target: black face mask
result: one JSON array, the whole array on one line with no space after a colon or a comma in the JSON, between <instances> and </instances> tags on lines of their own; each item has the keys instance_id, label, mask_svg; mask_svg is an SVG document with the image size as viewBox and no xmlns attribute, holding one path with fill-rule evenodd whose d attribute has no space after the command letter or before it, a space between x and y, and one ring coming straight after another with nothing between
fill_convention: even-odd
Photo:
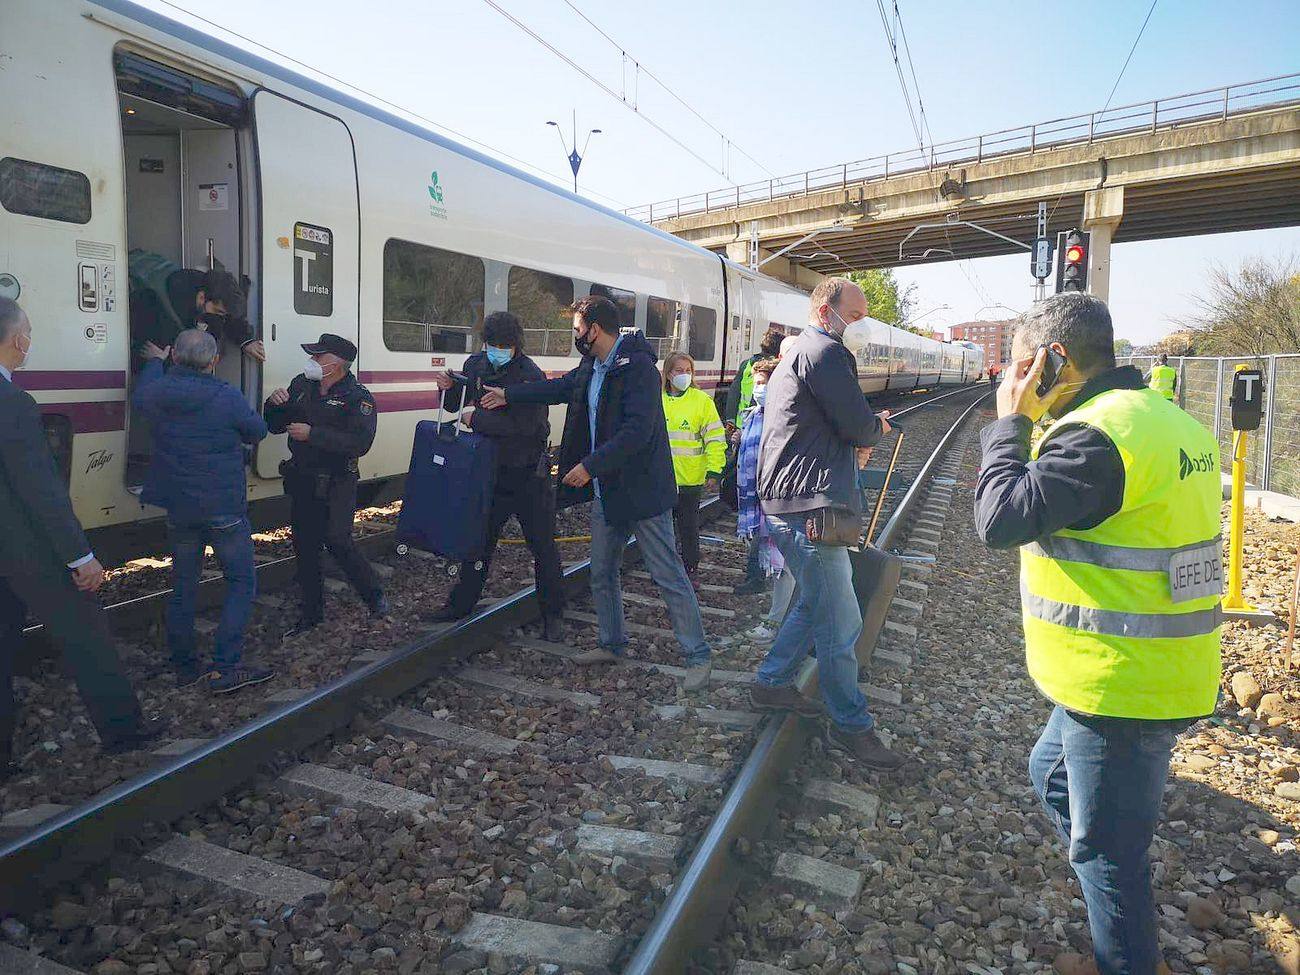
<instances>
[{"instance_id":1,"label":"black face mask","mask_svg":"<svg viewBox=\"0 0 1300 975\"><path fill-rule=\"evenodd\" d=\"M219 335L225 328L229 320L229 316L225 314L205 312L198 316L198 323L208 331Z\"/></svg>"},{"instance_id":2,"label":"black face mask","mask_svg":"<svg viewBox=\"0 0 1300 975\"><path fill-rule=\"evenodd\" d=\"M586 331L583 335L575 337L574 343L576 348L580 355L587 356L593 355L594 351L594 343L590 336L592 327L588 326Z\"/></svg>"}]
</instances>

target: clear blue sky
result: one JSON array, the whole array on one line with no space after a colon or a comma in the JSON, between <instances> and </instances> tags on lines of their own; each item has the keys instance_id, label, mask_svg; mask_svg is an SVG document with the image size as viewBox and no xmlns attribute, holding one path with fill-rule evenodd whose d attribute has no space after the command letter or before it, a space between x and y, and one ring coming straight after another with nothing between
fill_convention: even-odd
<instances>
[{"instance_id":1,"label":"clear blue sky","mask_svg":"<svg viewBox=\"0 0 1300 975\"><path fill-rule=\"evenodd\" d=\"M564 181L569 171L550 119L563 121L566 140L574 108L581 133L598 126L581 173L582 191L611 206L630 205L727 186L728 180L659 133L480 0L346 0L181 0L179 6L485 144ZM832 0L799 6L783 1L659 0L647 5L573 0L575 5L761 165L732 150L728 176L742 182L904 149L916 145L874 0ZM1148 0L1097 0L1069 5L939 0L898 0L931 133L936 142L1102 108L1147 11ZM1115 95L1117 105L1300 71L1294 0L1226 4L1209 0L1160 0ZM1113 253L1111 300L1119 334L1140 342L1156 339L1186 315L1210 265L1235 265L1249 256L1300 256L1300 228L1121 245ZM630 100L714 166L723 166L722 139L646 78L637 85L633 66L561 0L496 0L503 7ZM899 271L901 280L918 284L920 311L949 304L924 320L935 327L972 318L986 304L1023 308L1031 297L1025 257L1013 256ZM143 2L174 15L161 0Z\"/></svg>"}]
</instances>

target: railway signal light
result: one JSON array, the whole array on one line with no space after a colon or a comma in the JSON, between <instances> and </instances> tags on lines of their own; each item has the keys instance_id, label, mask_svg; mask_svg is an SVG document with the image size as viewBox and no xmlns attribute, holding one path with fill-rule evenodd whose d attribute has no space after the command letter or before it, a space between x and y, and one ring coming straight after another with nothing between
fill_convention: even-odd
<instances>
[{"instance_id":1,"label":"railway signal light","mask_svg":"<svg viewBox=\"0 0 1300 975\"><path fill-rule=\"evenodd\" d=\"M1090 232L1072 229L1058 234L1057 249L1060 254L1060 263L1057 270L1056 283L1056 293L1067 291L1086 291L1088 284L1088 263L1090 244Z\"/></svg>"}]
</instances>

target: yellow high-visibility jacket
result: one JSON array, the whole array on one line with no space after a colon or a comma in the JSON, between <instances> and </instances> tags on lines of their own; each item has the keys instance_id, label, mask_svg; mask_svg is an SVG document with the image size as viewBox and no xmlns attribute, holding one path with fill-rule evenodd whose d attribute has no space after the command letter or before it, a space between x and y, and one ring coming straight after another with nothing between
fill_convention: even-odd
<instances>
[{"instance_id":1,"label":"yellow high-visibility jacket","mask_svg":"<svg viewBox=\"0 0 1300 975\"><path fill-rule=\"evenodd\" d=\"M726 460L726 442L724 429L712 397L692 385L681 395L662 394L662 399L676 481L679 486L703 485L708 475L721 476Z\"/></svg>"}]
</instances>

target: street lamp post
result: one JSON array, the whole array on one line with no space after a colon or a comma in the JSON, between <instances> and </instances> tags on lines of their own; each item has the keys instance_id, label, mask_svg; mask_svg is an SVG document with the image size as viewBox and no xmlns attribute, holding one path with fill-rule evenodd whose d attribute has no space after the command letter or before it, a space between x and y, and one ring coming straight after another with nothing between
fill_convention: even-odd
<instances>
[{"instance_id":1,"label":"street lamp post","mask_svg":"<svg viewBox=\"0 0 1300 975\"><path fill-rule=\"evenodd\" d=\"M569 162L574 180L574 194L578 193L578 173L592 135L601 133L602 129L596 128L590 129L586 136L581 154L577 149L576 120L576 108L573 113L573 130L572 148L565 142L560 125L554 121L548 121L546 125L555 127Z\"/></svg>"}]
</instances>

